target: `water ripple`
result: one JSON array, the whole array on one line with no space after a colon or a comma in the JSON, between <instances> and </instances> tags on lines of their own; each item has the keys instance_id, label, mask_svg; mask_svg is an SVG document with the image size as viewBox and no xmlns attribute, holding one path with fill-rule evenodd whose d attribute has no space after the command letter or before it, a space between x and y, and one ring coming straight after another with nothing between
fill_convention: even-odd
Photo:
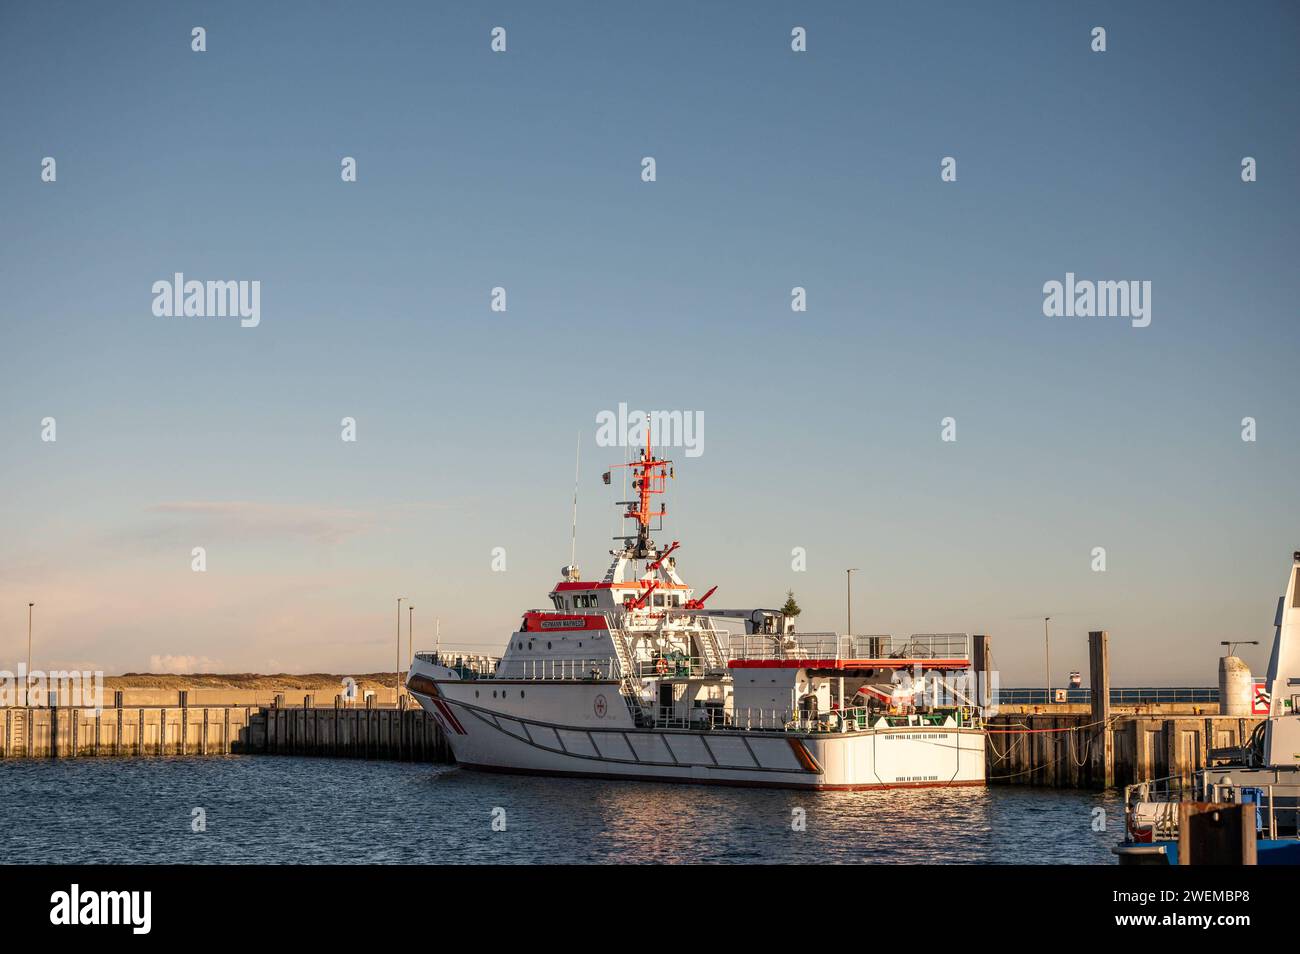
<instances>
[{"instance_id":1,"label":"water ripple","mask_svg":"<svg viewBox=\"0 0 1300 954\"><path fill-rule=\"evenodd\" d=\"M701 786L568 780L481 774L444 766L304 758L231 756L216 758L97 759L0 762L0 850L9 861L32 863L320 863L816 863L1111 864L1110 847L1119 837L1123 809L1115 795L1005 787L816 793ZM206 832L191 831L194 808L205 810ZM1108 832L1094 831L1098 807L1104 809ZM497 809L504 810L505 831L493 830Z\"/></svg>"}]
</instances>

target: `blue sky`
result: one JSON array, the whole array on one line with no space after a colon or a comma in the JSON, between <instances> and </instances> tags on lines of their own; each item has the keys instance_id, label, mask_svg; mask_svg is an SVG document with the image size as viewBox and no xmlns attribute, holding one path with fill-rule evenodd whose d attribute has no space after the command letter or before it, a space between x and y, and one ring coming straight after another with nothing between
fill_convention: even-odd
<instances>
[{"instance_id":1,"label":"blue sky","mask_svg":"<svg viewBox=\"0 0 1300 954\"><path fill-rule=\"evenodd\" d=\"M444 641L498 648L524 609L540 604L568 554L574 442L583 434L579 563L599 575L616 521L600 474L620 453L594 446L596 414L620 403L703 414L704 454L680 461L663 539L682 539L681 572L722 606L775 605L794 588L807 630L844 627L844 567L856 566L854 629L877 632L990 631L1005 684L1042 684L1042 615L1053 614L1053 681L1085 665L1087 630L1109 629L1117 684L1213 684L1219 639L1270 639L1274 603L1300 532L1294 504L1300 445L1296 415L1299 12L1294 4L537 4L13 4L0 6L0 427L4 530L0 543L0 665L12 668L26 651L26 602L37 601L37 663L143 671L160 655L222 670L356 671L392 667L395 596L414 601L418 644L440 616ZM191 278L260 280L262 324L153 316L151 284L181 271ZM1043 317L1043 284L1070 271L1083 278L1153 282L1152 323ZM790 52L792 26L807 27L808 53ZM491 27L508 29L508 52L490 52ZM491 287L507 288L508 312L489 311ZM208 572L191 572L191 547L207 547ZM1241 157L1258 159L1259 181L1241 182ZM357 158L358 182L340 181L341 157ZM190 51L191 27L207 28L207 53ZM808 312L790 312L794 285L808 289ZM56 157L58 182L40 182L42 157ZM940 182L942 157L957 158L958 181ZM656 157L657 182L641 182L641 157ZM342 417L358 420L358 441L340 441ZM1107 52L1090 51L1090 30L1107 28ZM1258 420L1258 441L1240 440L1244 416ZM790 571L794 546L807 549L807 572ZM40 441L45 416L57 418L57 442ZM939 440L945 416L957 419L957 441ZM495 546L507 549L507 572L490 570ZM1107 572L1090 569L1095 546L1107 548Z\"/></svg>"}]
</instances>

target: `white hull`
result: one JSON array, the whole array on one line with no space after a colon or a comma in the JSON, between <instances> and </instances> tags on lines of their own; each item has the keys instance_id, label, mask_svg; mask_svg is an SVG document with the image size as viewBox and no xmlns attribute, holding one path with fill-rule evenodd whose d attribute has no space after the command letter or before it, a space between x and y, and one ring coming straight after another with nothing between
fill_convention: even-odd
<instances>
[{"instance_id":1,"label":"white hull","mask_svg":"<svg viewBox=\"0 0 1300 954\"><path fill-rule=\"evenodd\" d=\"M922 726L882 728L840 733L818 733L730 729L692 730L635 727L615 682L537 682L497 680L460 681L433 679L436 695L413 690L416 700L439 721L458 762L469 768L518 773L814 789L857 789L985 784L985 735L981 729ZM584 714L576 723L571 716L575 711Z\"/></svg>"}]
</instances>

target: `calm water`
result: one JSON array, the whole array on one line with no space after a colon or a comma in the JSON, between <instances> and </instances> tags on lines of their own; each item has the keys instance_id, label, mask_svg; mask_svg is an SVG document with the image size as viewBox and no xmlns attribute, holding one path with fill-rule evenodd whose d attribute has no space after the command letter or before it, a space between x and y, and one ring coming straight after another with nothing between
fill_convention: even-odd
<instances>
[{"instance_id":1,"label":"calm water","mask_svg":"<svg viewBox=\"0 0 1300 954\"><path fill-rule=\"evenodd\" d=\"M301 758L232 756L200 759L94 759L0 762L0 852L7 861L82 863L337 863L856 862L1049 864L1068 863L1114 864L1109 848L1122 834L1122 806L1117 796L1007 788L821 793L548 779L477 774L445 766ZM1109 833L1093 832L1093 808L1105 808ZM192 809L206 809L206 833L191 832ZM491 830L495 808L505 809L506 831ZM806 812L806 831L791 830L796 807Z\"/></svg>"}]
</instances>

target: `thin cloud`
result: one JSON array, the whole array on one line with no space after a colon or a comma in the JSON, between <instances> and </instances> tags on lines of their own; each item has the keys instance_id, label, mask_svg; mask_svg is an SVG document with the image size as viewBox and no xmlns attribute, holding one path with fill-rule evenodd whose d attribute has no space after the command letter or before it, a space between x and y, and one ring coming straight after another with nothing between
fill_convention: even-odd
<instances>
[{"instance_id":1,"label":"thin cloud","mask_svg":"<svg viewBox=\"0 0 1300 954\"><path fill-rule=\"evenodd\" d=\"M176 522L191 526L232 532L243 539L301 538L319 544L334 544L372 529L374 525L373 516L365 512L308 505L296 505L239 501L184 501L156 504L148 508L148 512L174 518Z\"/></svg>"},{"instance_id":2,"label":"thin cloud","mask_svg":"<svg viewBox=\"0 0 1300 954\"><path fill-rule=\"evenodd\" d=\"M161 655L155 654L150 656L150 672L173 674L182 674L211 673L220 669L223 664L206 656L182 655Z\"/></svg>"}]
</instances>

